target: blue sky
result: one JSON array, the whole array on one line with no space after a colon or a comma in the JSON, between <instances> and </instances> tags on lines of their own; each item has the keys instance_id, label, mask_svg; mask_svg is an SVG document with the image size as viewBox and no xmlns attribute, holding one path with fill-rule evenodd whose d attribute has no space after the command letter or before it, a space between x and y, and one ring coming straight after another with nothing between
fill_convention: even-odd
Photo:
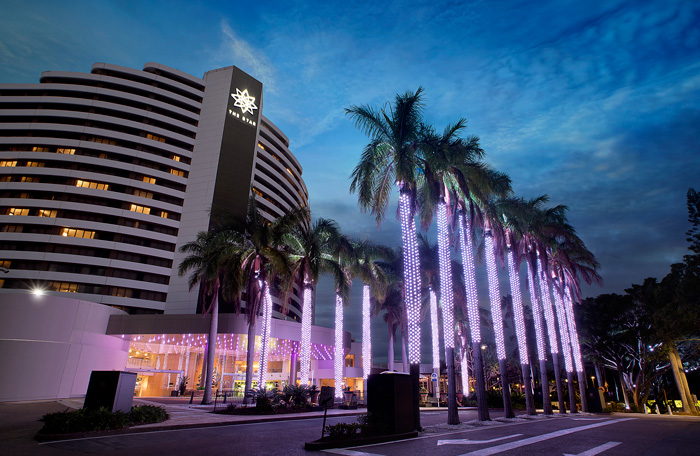
<instances>
[{"instance_id":1,"label":"blue sky","mask_svg":"<svg viewBox=\"0 0 700 456\"><path fill-rule=\"evenodd\" d=\"M397 245L400 233L392 211L379 232L371 216L359 214L354 196L348 193L349 175L366 140L342 113L349 104L381 105L399 92L425 87L426 119L439 128L464 116L468 121L468 133L480 136L489 163L511 176L516 193L527 198L548 193L552 203L570 206L569 218L602 265L603 288L583 288L586 295L621 291L649 276L662 278L687 250L684 232L688 228L684 194L689 187L700 188L700 3L692 1L599 1L354 2L216 2L111 1L23 2L3 0L0 24L0 82L37 82L43 70L89 71L94 62L107 62L139 69L148 61L156 61L201 77L208 70L235 64L264 83L264 113L290 137L291 147L304 168L313 215L334 218L348 234ZM359 340L358 286L346 319L349 328ZM318 306L318 320L331 326L332 301ZM384 332L378 318L372 326Z\"/></svg>"}]
</instances>

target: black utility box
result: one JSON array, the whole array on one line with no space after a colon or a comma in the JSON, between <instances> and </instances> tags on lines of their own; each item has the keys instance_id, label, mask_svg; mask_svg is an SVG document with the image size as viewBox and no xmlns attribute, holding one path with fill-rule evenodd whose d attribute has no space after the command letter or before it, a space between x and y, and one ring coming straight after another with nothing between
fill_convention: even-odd
<instances>
[{"instance_id":1,"label":"black utility box","mask_svg":"<svg viewBox=\"0 0 700 456\"><path fill-rule=\"evenodd\" d=\"M372 374L368 376L367 387L367 411L378 421L386 424L389 432L395 434L406 433L414 431L413 400L410 375L405 373L386 372L379 374Z\"/></svg>"},{"instance_id":2,"label":"black utility box","mask_svg":"<svg viewBox=\"0 0 700 456\"><path fill-rule=\"evenodd\" d=\"M84 409L96 409L104 407L113 412L117 411L130 412L132 405L137 374L132 372L110 371L92 371L84 403Z\"/></svg>"},{"instance_id":3,"label":"black utility box","mask_svg":"<svg viewBox=\"0 0 700 456\"><path fill-rule=\"evenodd\" d=\"M588 407L589 412L594 413L600 413L606 406L603 396L602 391L598 388L588 388L586 391L586 395Z\"/></svg>"}]
</instances>

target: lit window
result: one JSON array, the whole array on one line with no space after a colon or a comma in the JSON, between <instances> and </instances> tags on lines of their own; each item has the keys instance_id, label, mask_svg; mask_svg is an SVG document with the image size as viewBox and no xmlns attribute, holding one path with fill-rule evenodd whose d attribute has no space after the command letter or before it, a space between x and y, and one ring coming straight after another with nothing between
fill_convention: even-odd
<instances>
[{"instance_id":1,"label":"lit window","mask_svg":"<svg viewBox=\"0 0 700 456\"><path fill-rule=\"evenodd\" d=\"M76 187L88 188L102 190L109 190L109 185L107 184L81 180L76 180Z\"/></svg>"},{"instance_id":2,"label":"lit window","mask_svg":"<svg viewBox=\"0 0 700 456\"><path fill-rule=\"evenodd\" d=\"M9 269L11 265L11 261L9 260L0 260L0 267L7 269Z\"/></svg>"},{"instance_id":3,"label":"lit window","mask_svg":"<svg viewBox=\"0 0 700 456\"><path fill-rule=\"evenodd\" d=\"M152 177L144 176L143 178L143 182L149 183L152 184L156 184L156 179Z\"/></svg>"},{"instance_id":4,"label":"lit window","mask_svg":"<svg viewBox=\"0 0 700 456\"><path fill-rule=\"evenodd\" d=\"M116 141L114 140L107 139L105 138L91 137L89 140L89 141L103 144L112 145L116 145Z\"/></svg>"},{"instance_id":5,"label":"lit window","mask_svg":"<svg viewBox=\"0 0 700 456\"><path fill-rule=\"evenodd\" d=\"M3 233L4 232L14 232L21 233L23 230L23 226L19 225L7 225L2 228Z\"/></svg>"},{"instance_id":6,"label":"lit window","mask_svg":"<svg viewBox=\"0 0 700 456\"><path fill-rule=\"evenodd\" d=\"M37 152L49 152L49 148L47 147L38 147L34 146L36 147L32 147L32 151Z\"/></svg>"},{"instance_id":7,"label":"lit window","mask_svg":"<svg viewBox=\"0 0 700 456\"><path fill-rule=\"evenodd\" d=\"M24 193L20 193L19 198L24 199L28 199L30 194L22 192Z\"/></svg>"},{"instance_id":8,"label":"lit window","mask_svg":"<svg viewBox=\"0 0 700 456\"><path fill-rule=\"evenodd\" d=\"M164 211L161 211L160 213L160 217L164 218L168 218L168 212Z\"/></svg>"},{"instance_id":9,"label":"lit window","mask_svg":"<svg viewBox=\"0 0 700 456\"><path fill-rule=\"evenodd\" d=\"M10 161L2 160L4 161L0 161L0 167L14 167L17 165L17 161Z\"/></svg>"},{"instance_id":10,"label":"lit window","mask_svg":"<svg viewBox=\"0 0 700 456\"><path fill-rule=\"evenodd\" d=\"M12 180L12 176L0 176L0 182L11 182Z\"/></svg>"},{"instance_id":11,"label":"lit window","mask_svg":"<svg viewBox=\"0 0 700 456\"><path fill-rule=\"evenodd\" d=\"M73 154L75 153L75 149L73 148L58 148L57 151L57 153L74 155Z\"/></svg>"},{"instance_id":12,"label":"lit window","mask_svg":"<svg viewBox=\"0 0 700 456\"><path fill-rule=\"evenodd\" d=\"M62 228L61 235L65 237L74 237L79 238L94 239L96 232L87 230L71 228Z\"/></svg>"},{"instance_id":13,"label":"lit window","mask_svg":"<svg viewBox=\"0 0 700 456\"><path fill-rule=\"evenodd\" d=\"M26 165L28 167L44 167L44 163L42 162L28 161Z\"/></svg>"},{"instance_id":14,"label":"lit window","mask_svg":"<svg viewBox=\"0 0 700 456\"><path fill-rule=\"evenodd\" d=\"M345 367L355 367L355 355L353 354L347 354L345 358Z\"/></svg>"},{"instance_id":15,"label":"lit window","mask_svg":"<svg viewBox=\"0 0 700 456\"><path fill-rule=\"evenodd\" d=\"M138 189L135 189L133 194L137 196L143 197L145 198L152 199L153 197L153 193Z\"/></svg>"},{"instance_id":16,"label":"lit window","mask_svg":"<svg viewBox=\"0 0 700 456\"><path fill-rule=\"evenodd\" d=\"M149 132L146 136L147 139L149 139L164 143L165 142L165 138L150 134Z\"/></svg>"},{"instance_id":17,"label":"lit window","mask_svg":"<svg viewBox=\"0 0 700 456\"><path fill-rule=\"evenodd\" d=\"M175 169L171 169L170 172L172 174L180 177L184 177L184 171L179 170Z\"/></svg>"},{"instance_id":18,"label":"lit window","mask_svg":"<svg viewBox=\"0 0 700 456\"><path fill-rule=\"evenodd\" d=\"M130 212L131 211L137 212L145 214L150 214L151 209L148 207L146 207L134 204L131 204L130 208Z\"/></svg>"},{"instance_id":19,"label":"lit window","mask_svg":"<svg viewBox=\"0 0 700 456\"><path fill-rule=\"evenodd\" d=\"M259 147L264 150L266 150L264 146L260 143L258 143L258 147Z\"/></svg>"},{"instance_id":20,"label":"lit window","mask_svg":"<svg viewBox=\"0 0 700 456\"><path fill-rule=\"evenodd\" d=\"M256 188L254 187L252 187L252 189L253 193L257 195L257 196L264 197L263 193Z\"/></svg>"},{"instance_id":21,"label":"lit window","mask_svg":"<svg viewBox=\"0 0 700 456\"><path fill-rule=\"evenodd\" d=\"M57 210L40 209L38 212L38 216L41 217L51 217L55 218L57 215Z\"/></svg>"},{"instance_id":22,"label":"lit window","mask_svg":"<svg viewBox=\"0 0 700 456\"><path fill-rule=\"evenodd\" d=\"M118 287L113 287L111 290L111 294L112 296L121 297L131 297L132 295L132 290L130 289Z\"/></svg>"},{"instance_id":23,"label":"lit window","mask_svg":"<svg viewBox=\"0 0 700 456\"><path fill-rule=\"evenodd\" d=\"M28 208L9 208L7 214L7 215L18 216L26 216L30 213Z\"/></svg>"},{"instance_id":24,"label":"lit window","mask_svg":"<svg viewBox=\"0 0 700 456\"><path fill-rule=\"evenodd\" d=\"M51 282L49 287L55 291L64 292L76 293L78 290L78 284L65 282Z\"/></svg>"},{"instance_id":25,"label":"lit window","mask_svg":"<svg viewBox=\"0 0 700 456\"><path fill-rule=\"evenodd\" d=\"M22 182L39 182L39 178L38 177L26 176L22 176L20 180Z\"/></svg>"},{"instance_id":26,"label":"lit window","mask_svg":"<svg viewBox=\"0 0 700 456\"><path fill-rule=\"evenodd\" d=\"M180 162L181 161L181 157L177 155L173 155L172 159L177 162Z\"/></svg>"}]
</instances>

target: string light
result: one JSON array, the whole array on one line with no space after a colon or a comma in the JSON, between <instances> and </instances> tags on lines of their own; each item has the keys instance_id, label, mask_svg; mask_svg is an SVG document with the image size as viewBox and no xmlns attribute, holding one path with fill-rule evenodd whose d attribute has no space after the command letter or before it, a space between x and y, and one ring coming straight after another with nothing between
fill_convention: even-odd
<instances>
[{"instance_id":1,"label":"string light","mask_svg":"<svg viewBox=\"0 0 700 456\"><path fill-rule=\"evenodd\" d=\"M577 372L584 372L583 367L580 350L580 346L573 310L573 304L569 288L567 286L564 298L564 303L570 336L572 349L572 353L575 366Z\"/></svg>"},{"instance_id":2,"label":"string light","mask_svg":"<svg viewBox=\"0 0 700 456\"><path fill-rule=\"evenodd\" d=\"M503 322L501 306L501 297L499 288L497 267L495 258L493 236L490 230L484 232L485 247L485 251L490 300L492 318L498 359L501 360L506 358L503 329Z\"/></svg>"},{"instance_id":3,"label":"string light","mask_svg":"<svg viewBox=\"0 0 700 456\"><path fill-rule=\"evenodd\" d=\"M467 350L465 346L463 350L463 355L461 361L461 368L462 386L463 386L462 390L466 397L469 395L469 376L468 369Z\"/></svg>"},{"instance_id":4,"label":"string light","mask_svg":"<svg viewBox=\"0 0 700 456\"><path fill-rule=\"evenodd\" d=\"M526 335L525 329L524 314L521 294L519 274L516 268L513 250L508 246L507 258L508 266L508 270L510 283L515 326L520 360L521 365L529 365Z\"/></svg>"},{"instance_id":5,"label":"string light","mask_svg":"<svg viewBox=\"0 0 700 456\"><path fill-rule=\"evenodd\" d=\"M264 301L263 316L263 322L261 340L259 370L259 380L258 384L261 388L265 386L267 374L267 366L269 355L271 321L272 309L272 300L269 288L264 281L260 280L259 282L260 286L263 290Z\"/></svg>"},{"instance_id":6,"label":"string light","mask_svg":"<svg viewBox=\"0 0 700 456\"><path fill-rule=\"evenodd\" d=\"M444 201L438 204L437 213L437 230L440 277L440 298L442 310L443 322L443 334L445 349L454 348L454 320L451 260L449 244L449 235L447 217L447 208Z\"/></svg>"},{"instance_id":7,"label":"string light","mask_svg":"<svg viewBox=\"0 0 700 456\"><path fill-rule=\"evenodd\" d=\"M306 282L304 289L302 315L301 333L300 372L300 385L308 385L309 381L310 361L311 344L310 343L312 312L312 289L310 284Z\"/></svg>"},{"instance_id":8,"label":"string light","mask_svg":"<svg viewBox=\"0 0 700 456\"><path fill-rule=\"evenodd\" d=\"M554 305L556 310L558 323L565 363L565 368L567 372L573 372L571 349L571 345L567 327L566 317L561 293L557 285L553 283Z\"/></svg>"},{"instance_id":9,"label":"string light","mask_svg":"<svg viewBox=\"0 0 700 456\"><path fill-rule=\"evenodd\" d=\"M440 353L438 321L437 300L434 292L433 292L431 288L429 292L430 296L430 306L432 346L433 368L438 370L440 367Z\"/></svg>"},{"instance_id":10,"label":"string light","mask_svg":"<svg viewBox=\"0 0 700 456\"><path fill-rule=\"evenodd\" d=\"M473 251L473 242L471 234L471 224L469 217L465 217L464 213L460 211L459 219L460 231L460 248L463 267L464 283L466 296L467 310L470 329L471 339L473 343L481 343L481 338L478 299L475 276L475 267Z\"/></svg>"},{"instance_id":11,"label":"string light","mask_svg":"<svg viewBox=\"0 0 700 456\"><path fill-rule=\"evenodd\" d=\"M549 286L546 276L546 272L542 269L542 263L538 252L537 266L539 273L540 290L544 309L544 313L547 326L547 331L550 344L550 350L554 358L559 353L558 349L556 323L554 317Z\"/></svg>"},{"instance_id":12,"label":"string light","mask_svg":"<svg viewBox=\"0 0 700 456\"><path fill-rule=\"evenodd\" d=\"M340 295L336 293L335 320L335 355L334 359L335 389L335 397L343 399L343 390L342 379L344 359L343 342L343 302Z\"/></svg>"},{"instance_id":13,"label":"string light","mask_svg":"<svg viewBox=\"0 0 700 456\"><path fill-rule=\"evenodd\" d=\"M370 313L370 289L368 285L364 285L363 289L362 320L363 335L362 337L363 345L362 343L363 361L363 379L367 380L371 367L371 356Z\"/></svg>"},{"instance_id":14,"label":"string light","mask_svg":"<svg viewBox=\"0 0 700 456\"><path fill-rule=\"evenodd\" d=\"M539 297L537 292L535 276L532 265L528 260L527 265L529 291L536 336L536 341L538 357L539 360L546 360L546 353L543 326L542 318L543 318L541 306L539 301Z\"/></svg>"},{"instance_id":15,"label":"string light","mask_svg":"<svg viewBox=\"0 0 700 456\"><path fill-rule=\"evenodd\" d=\"M405 300L408 324L408 359L410 364L420 364L420 341L421 335L420 320L420 291L421 283L419 267L419 255L417 241L415 222L411 208L411 195L401 187L399 202L399 209L401 225L404 263L404 279L406 295Z\"/></svg>"}]
</instances>

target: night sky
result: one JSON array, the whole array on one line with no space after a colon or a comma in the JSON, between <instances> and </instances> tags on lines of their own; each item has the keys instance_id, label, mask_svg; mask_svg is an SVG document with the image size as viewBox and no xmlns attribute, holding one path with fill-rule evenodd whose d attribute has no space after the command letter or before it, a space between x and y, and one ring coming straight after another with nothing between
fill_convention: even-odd
<instances>
[{"instance_id":1,"label":"night sky","mask_svg":"<svg viewBox=\"0 0 700 456\"><path fill-rule=\"evenodd\" d=\"M89 72L94 62L107 62L138 69L152 60L200 77L209 70L234 64L264 83L264 114L289 136L292 150L302 164L313 216L334 218L347 234L396 246L401 240L395 217L396 194L380 231L371 216L360 214L355 196L348 193L350 174L367 140L346 118L342 109L354 104L382 105L397 93L425 87L425 118L439 129L463 116L468 120L467 134L479 135L489 164L511 176L516 194L528 198L548 193L552 204L567 204L571 222L602 265L603 287L584 287L584 296L619 292L649 276L662 278L687 250L684 232L689 228L684 196L689 187L700 188L700 2L690 0L636 1L371 2L352 5L329 1L299 6L288 2L27 1L2 1L0 22L0 82L38 82L42 70ZM333 301L328 283L319 288L316 323L332 327ZM360 285L356 284L346 318L346 328L360 341ZM381 331L375 342L374 356L381 362L386 329L380 318L373 319L373 331ZM485 281L484 267L478 267L479 281ZM483 287L481 302L487 308L488 298Z\"/></svg>"}]
</instances>

